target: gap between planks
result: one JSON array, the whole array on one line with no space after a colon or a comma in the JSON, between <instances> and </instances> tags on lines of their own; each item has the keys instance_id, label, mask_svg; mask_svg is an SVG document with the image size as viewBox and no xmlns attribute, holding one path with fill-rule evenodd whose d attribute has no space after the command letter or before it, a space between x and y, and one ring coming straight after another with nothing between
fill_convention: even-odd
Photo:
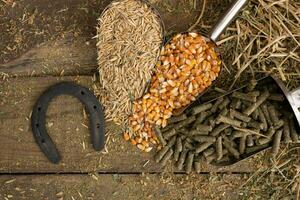
<instances>
[{"instance_id":1,"label":"gap between planks","mask_svg":"<svg viewBox=\"0 0 300 200\"><path fill-rule=\"evenodd\" d=\"M1 173L0 171L0 177L3 176L30 176L49 175L88 175L92 174L107 175L112 175L116 174L123 175L142 175L144 174L157 175L165 173L169 173L167 172L162 171L142 172L122 172L116 171L104 172L100 172L97 171L93 172L46 172L21 172L5 173ZM227 175L231 174L236 175L249 175L253 173L254 172L237 172L231 171L233 172L216 172L213 174L218 175ZM201 172L199 173L192 173L195 175L211 175L212 172ZM173 172L170 174L177 175L185 175L189 176L184 172Z\"/></svg>"}]
</instances>

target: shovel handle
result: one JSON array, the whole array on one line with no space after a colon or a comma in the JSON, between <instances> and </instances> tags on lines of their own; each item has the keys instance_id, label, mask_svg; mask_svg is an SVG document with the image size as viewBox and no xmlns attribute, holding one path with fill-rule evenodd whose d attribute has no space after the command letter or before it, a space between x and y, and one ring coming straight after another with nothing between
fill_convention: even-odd
<instances>
[{"instance_id":1,"label":"shovel handle","mask_svg":"<svg viewBox=\"0 0 300 200\"><path fill-rule=\"evenodd\" d=\"M215 42L217 41L219 37L223 32L230 24L235 18L242 9L246 4L249 1L247 0L234 0L234 1L229 8L225 13L219 20L216 24L211 31L209 35L210 39Z\"/></svg>"}]
</instances>

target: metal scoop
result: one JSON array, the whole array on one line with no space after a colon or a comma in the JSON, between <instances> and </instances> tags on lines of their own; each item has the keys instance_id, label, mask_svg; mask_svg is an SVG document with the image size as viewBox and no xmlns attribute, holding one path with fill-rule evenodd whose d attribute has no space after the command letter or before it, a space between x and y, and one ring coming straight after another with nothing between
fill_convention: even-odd
<instances>
[{"instance_id":1,"label":"metal scoop","mask_svg":"<svg viewBox=\"0 0 300 200\"><path fill-rule=\"evenodd\" d=\"M288 90L285 86L282 81L275 76L274 75L270 75L280 88L284 94L289 103L289 104L291 107L295 116L299 126L300 126L300 110L299 112L300 106L300 87L297 88L291 91Z\"/></svg>"},{"instance_id":2,"label":"metal scoop","mask_svg":"<svg viewBox=\"0 0 300 200\"><path fill-rule=\"evenodd\" d=\"M219 37L235 18L246 4L249 0L235 0L224 14L214 26L207 36L199 32L199 34L205 37L207 41L209 41L214 44L216 48L215 49L216 52L220 52L217 48L216 42L217 42ZM178 115L182 113L189 105L188 106L175 110L173 114ZM204 94L209 88L206 89L206 90L199 94L197 98L198 98ZM182 34L187 34L190 32L182 32ZM172 38L166 43L167 45L172 39ZM222 71L222 66L219 74L220 75ZM195 30L191 32L195 33ZM177 33L175 36L176 37Z\"/></svg>"},{"instance_id":3,"label":"metal scoop","mask_svg":"<svg viewBox=\"0 0 300 200\"><path fill-rule=\"evenodd\" d=\"M297 88L291 91L288 90L285 86L283 82L275 76L273 75L268 75L258 80L258 85L260 84L264 84L267 82L265 81L272 82L268 84L274 84L278 85L280 89L286 98L285 102L289 104L293 112L297 122L298 128L299 130L300 124L300 114L299 110L300 106L300 87ZM267 143L269 144L262 145L255 149L247 154L247 153L241 155L240 159L236 159L232 158L229 160L222 162L213 162L210 164L217 166L227 166L235 164L241 161L246 160L252 157L257 154L262 152L272 147L272 143ZM247 85L234 90L227 93L217 98L215 98L209 101L209 102L214 101L219 98L225 96L226 96L234 92L243 88L247 87Z\"/></svg>"}]
</instances>

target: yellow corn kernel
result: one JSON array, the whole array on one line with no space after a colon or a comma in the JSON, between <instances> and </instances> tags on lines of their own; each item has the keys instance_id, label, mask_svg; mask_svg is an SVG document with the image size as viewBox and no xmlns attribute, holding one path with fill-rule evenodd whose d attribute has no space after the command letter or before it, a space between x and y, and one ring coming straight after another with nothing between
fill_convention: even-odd
<instances>
[{"instance_id":1,"label":"yellow corn kernel","mask_svg":"<svg viewBox=\"0 0 300 200\"><path fill-rule=\"evenodd\" d=\"M126 142L127 141L130 139L129 133L128 135L128 132L125 132L124 131L123 136Z\"/></svg>"},{"instance_id":2,"label":"yellow corn kernel","mask_svg":"<svg viewBox=\"0 0 300 200\"><path fill-rule=\"evenodd\" d=\"M176 86L175 82L171 80L167 80L167 82L170 86L175 87Z\"/></svg>"},{"instance_id":3,"label":"yellow corn kernel","mask_svg":"<svg viewBox=\"0 0 300 200\"><path fill-rule=\"evenodd\" d=\"M149 143L148 142L144 140L143 142L142 140L142 145L146 147L149 147Z\"/></svg>"},{"instance_id":4,"label":"yellow corn kernel","mask_svg":"<svg viewBox=\"0 0 300 200\"><path fill-rule=\"evenodd\" d=\"M157 144L157 141L152 138L150 138L150 142L153 144Z\"/></svg>"},{"instance_id":5,"label":"yellow corn kernel","mask_svg":"<svg viewBox=\"0 0 300 200\"><path fill-rule=\"evenodd\" d=\"M137 145L137 143L134 139L130 139L132 145Z\"/></svg>"},{"instance_id":6,"label":"yellow corn kernel","mask_svg":"<svg viewBox=\"0 0 300 200\"><path fill-rule=\"evenodd\" d=\"M147 153L151 151L153 148L154 147L147 147L146 149L145 147L145 152L147 152Z\"/></svg>"},{"instance_id":7,"label":"yellow corn kernel","mask_svg":"<svg viewBox=\"0 0 300 200\"><path fill-rule=\"evenodd\" d=\"M192 82L190 82L188 88L188 92L191 93L193 92L193 86Z\"/></svg>"},{"instance_id":8,"label":"yellow corn kernel","mask_svg":"<svg viewBox=\"0 0 300 200\"><path fill-rule=\"evenodd\" d=\"M140 150L144 151L145 150L145 146L141 145L143 144L138 144L137 146Z\"/></svg>"},{"instance_id":9,"label":"yellow corn kernel","mask_svg":"<svg viewBox=\"0 0 300 200\"><path fill-rule=\"evenodd\" d=\"M155 124L159 126L162 125L162 120L160 119L158 119Z\"/></svg>"},{"instance_id":10,"label":"yellow corn kernel","mask_svg":"<svg viewBox=\"0 0 300 200\"><path fill-rule=\"evenodd\" d=\"M166 127L167 125L167 121L168 120L164 119L162 121L162 128Z\"/></svg>"},{"instance_id":11,"label":"yellow corn kernel","mask_svg":"<svg viewBox=\"0 0 300 200\"><path fill-rule=\"evenodd\" d=\"M178 95L178 87L176 87L172 90L171 91L171 95L176 96Z\"/></svg>"},{"instance_id":12,"label":"yellow corn kernel","mask_svg":"<svg viewBox=\"0 0 300 200\"><path fill-rule=\"evenodd\" d=\"M141 137L139 137L139 136L135 138L135 141L138 143L142 143L142 141L143 141Z\"/></svg>"}]
</instances>

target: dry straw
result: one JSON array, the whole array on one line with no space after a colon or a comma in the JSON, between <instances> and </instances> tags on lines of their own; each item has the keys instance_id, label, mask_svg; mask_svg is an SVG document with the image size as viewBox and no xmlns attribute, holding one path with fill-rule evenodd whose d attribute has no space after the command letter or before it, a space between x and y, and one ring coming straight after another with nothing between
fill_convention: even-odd
<instances>
[{"instance_id":1,"label":"dry straw","mask_svg":"<svg viewBox=\"0 0 300 200\"><path fill-rule=\"evenodd\" d=\"M154 67L160 52L163 38L163 27L160 18L153 9L147 4L138 0L124 0L112 2L99 18L99 23L97 29L97 36L98 58L100 81L100 88L96 88L96 92L99 96L105 108L106 120L112 120L116 123L125 126L127 122L128 117L131 113L132 106L131 105L132 101L142 96L149 80L150 80L152 68Z\"/></svg>"},{"instance_id":2,"label":"dry straw","mask_svg":"<svg viewBox=\"0 0 300 200\"><path fill-rule=\"evenodd\" d=\"M230 79L232 88L235 85L236 81L250 78L249 74L254 75L261 72L271 72L277 74L286 84L290 88L294 88L300 85L300 58L299 54L300 50L300 2L297 0L283 0L279 1L269 0L251 0L241 15L233 26L229 28L223 39L218 42L222 47L225 62L229 73L228 77L232 76L234 81Z\"/></svg>"}]
</instances>

